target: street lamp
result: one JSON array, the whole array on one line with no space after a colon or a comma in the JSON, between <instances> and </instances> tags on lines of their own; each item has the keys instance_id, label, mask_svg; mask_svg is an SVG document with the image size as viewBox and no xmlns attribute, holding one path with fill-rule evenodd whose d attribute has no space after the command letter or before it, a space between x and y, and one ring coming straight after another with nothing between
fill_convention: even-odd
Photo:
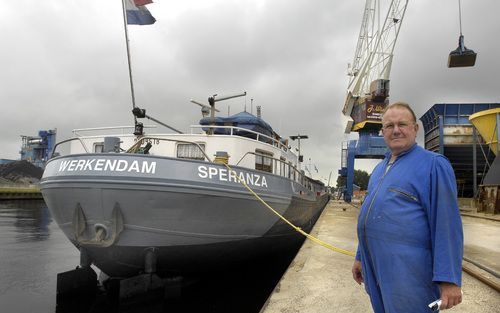
<instances>
[{"instance_id":1,"label":"street lamp","mask_svg":"<svg viewBox=\"0 0 500 313\"><path fill-rule=\"evenodd\" d=\"M303 139L308 139L308 136L306 135L301 135L300 134L296 135L290 136L290 140L291 139L295 141L297 138L298 142L298 148L299 158L299 162L303 162L303 157L300 153L300 140Z\"/></svg>"}]
</instances>

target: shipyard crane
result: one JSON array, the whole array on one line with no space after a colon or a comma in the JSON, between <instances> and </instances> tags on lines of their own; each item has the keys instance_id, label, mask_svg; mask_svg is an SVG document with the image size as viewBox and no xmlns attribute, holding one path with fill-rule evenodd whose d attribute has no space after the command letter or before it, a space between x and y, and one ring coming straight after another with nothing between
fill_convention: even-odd
<instances>
[{"instance_id":1,"label":"shipyard crane","mask_svg":"<svg viewBox=\"0 0 500 313\"><path fill-rule=\"evenodd\" d=\"M340 175L346 178L346 187L343 193L345 201L350 202L352 197L354 174L354 159L359 158L374 159L383 158L387 150L383 137L378 134L382 126L381 122L382 114L388 103L390 75L395 46L409 0L366 0L362 22L353 63L348 65L348 72L349 80L343 113L346 118L345 133L359 132L359 140L350 140L342 144L342 153ZM448 68L474 66L477 53L465 47L462 31L461 4L458 0L460 33L458 48L450 52L448 59ZM382 2L388 9L381 8ZM381 16L384 11L385 15Z\"/></svg>"},{"instance_id":2,"label":"shipyard crane","mask_svg":"<svg viewBox=\"0 0 500 313\"><path fill-rule=\"evenodd\" d=\"M389 3L387 11L383 16L382 2L386 5L387 1L377 0L366 0L362 22L353 63L348 65L348 72L349 80L343 113L346 118L345 133L359 132L359 140L353 140L343 143L342 150L342 162L339 174L346 178L346 188L344 192L344 200L350 202L352 197L354 174L354 159L359 158L374 159L383 158L387 148L380 133L382 112L388 103L389 89L389 80L394 50L409 0L393 0Z\"/></svg>"},{"instance_id":3,"label":"shipyard crane","mask_svg":"<svg viewBox=\"0 0 500 313\"><path fill-rule=\"evenodd\" d=\"M365 129L380 130L381 114L388 100L389 90L389 81L394 49L408 4L408 0L391 0L385 18L381 19L381 11L380 4L385 1L375 0L366 0L363 17L353 63L348 65L348 72L349 80L346 99L342 113L349 119L344 132L359 131Z\"/></svg>"}]
</instances>

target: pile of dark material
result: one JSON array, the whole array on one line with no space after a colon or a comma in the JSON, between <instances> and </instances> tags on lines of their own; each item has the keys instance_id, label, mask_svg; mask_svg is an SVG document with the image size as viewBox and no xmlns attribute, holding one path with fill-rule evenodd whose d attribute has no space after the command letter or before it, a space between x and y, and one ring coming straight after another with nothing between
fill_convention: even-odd
<instances>
[{"instance_id":1,"label":"pile of dark material","mask_svg":"<svg viewBox=\"0 0 500 313\"><path fill-rule=\"evenodd\" d=\"M25 184L37 184L40 180L43 173L43 169L32 164L27 161L23 160L0 165L0 182L8 183Z\"/></svg>"}]
</instances>

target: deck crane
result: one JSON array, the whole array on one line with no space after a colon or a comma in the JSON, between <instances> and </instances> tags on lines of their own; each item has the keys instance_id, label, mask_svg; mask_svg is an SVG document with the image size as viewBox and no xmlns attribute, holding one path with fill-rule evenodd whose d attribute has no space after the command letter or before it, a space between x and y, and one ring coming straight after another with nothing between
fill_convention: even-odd
<instances>
[{"instance_id":1,"label":"deck crane","mask_svg":"<svg viewBox=\"0 0 500 313\"><path fill-rule=\"evenodd\" d=\"M351 140L342 144L342 162L339 174L346 178L346 188L344 192L344 200L350 202L352 197L354 174L354 162L355 158L376 159L383 158L387 150L383 137L379 135L382 113L388 103L389 89L389 81L394 49L408 4L408 0L394 0L390 1L385 17L381 17L381 2L388 2L380 0L366 0L362 22L354 58L352 65L348 65L348 72L349 80L343 113L347 120L346 124L345 133L359 132L359 140Z\"/></svg>"}]
</instances>

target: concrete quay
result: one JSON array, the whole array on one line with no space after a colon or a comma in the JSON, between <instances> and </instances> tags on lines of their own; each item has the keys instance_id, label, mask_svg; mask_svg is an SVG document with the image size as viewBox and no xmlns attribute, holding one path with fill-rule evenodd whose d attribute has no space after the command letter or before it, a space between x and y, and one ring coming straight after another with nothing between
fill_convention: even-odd
<instances>
[{"instance_id":1,"label":"concrete quay","mask_svg":"<svg viewBox=\"0 0 500 313\"><path fill-rule=\"evenodd\" d=\"M43 199L42 195L38 187L8 187L0 186L0 200L16 200L39 199Z\"/></svg>"},{"instance_id":2,"label":"concrete quay","mask_svg":"<svg viewBox=\"0 0 500 313\"><path fill-rule=\"evenodd\" d=\"M341 312L358 313L372 312L369 298L363 287L354 282L351 273L353 257L334 252L307 239L261 310L261 313L296 313ZM332 200L328 204L311 233L314 236L336 247L354 252L357 246L356 225L359 209L354 205ZM465 257L472 259L494 271L500 273L500 222L467 216L463 216L465 244ZM500 293L464 272L462 282L464 296L461 304L446 312L470 312L497 313L500 306ZM499 283L499 279L477 268L468 262L464 261L464 266L473 268Z\"/></svg>"}]
</instances>

